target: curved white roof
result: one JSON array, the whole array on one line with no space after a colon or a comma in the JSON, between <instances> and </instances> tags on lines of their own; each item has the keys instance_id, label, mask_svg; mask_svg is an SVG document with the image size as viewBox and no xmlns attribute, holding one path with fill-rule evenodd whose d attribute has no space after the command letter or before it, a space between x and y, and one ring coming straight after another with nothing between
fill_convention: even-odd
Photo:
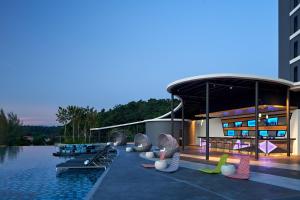
<instances>
[{"instance_id":1,"label":"curved white roof","mask_svg":"<svg viewBox=\"0 0 300 200\"><path fill-rule=\"evenodd\" d=\"M173 87L180 84L195 81L199 81L209 79L228 78L246 79L271 82L285 85L291 87L295 86L293 82L282 79L275 79L267 77L264 77L252 75L237 74L229 73L223 73L221 74L214 74L202 75L184 78L173 82L168 85L167 87L167 91L170 92ZM300 82L298 86L300 90Z\"/></svg>"},{"instance_id":2,"label":"curved white roof","mask_svg":"<svg viewBox=\"0 0 300 200\"><path fill-rule=\"evenodd\" d=\"M296 92L300 91L300 82L296 82L293 84L293 88L292 86L291 90Z\"/></svg>"}]
</instances>

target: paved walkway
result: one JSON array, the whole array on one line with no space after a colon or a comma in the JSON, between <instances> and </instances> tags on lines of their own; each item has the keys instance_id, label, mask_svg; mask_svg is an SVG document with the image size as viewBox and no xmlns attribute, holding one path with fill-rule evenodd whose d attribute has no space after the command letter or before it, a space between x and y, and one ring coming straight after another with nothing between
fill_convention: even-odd
<instances>
[{"instance_id":1,"label":"paved walkway","mask_svg":"<svg viewBox=\"0 0 300 200\"><path fill-rule=\"evenodd\" d=\"M253 174L259 181L253 179L249 181L235 180L229 179L221 175L211 175L205 174L193 169L202 164L185 161L181 161L181 168L175 173L165 173L159 172L153 169L145 169L141 167L141 163L154 163L140 157L138 153L127 153L121 150L119 155L113 163L109 171L95 190L91 198L104 200L109 199L135 200L147 199L151 200L156 199L172 200L181 199L246 199L279 199L300 200L300 193L297 189L297 178L290 188L296 187L293 189L288 189L288 187L277 186L265 183L260 180L268 180L271 176L270 182L275 182L281 179L279 176L272 175L268 177L260 177ZM283 177L283 184L287 177ZM266 174L258 173L262 176Z\"/></svg>"}]
</instances>

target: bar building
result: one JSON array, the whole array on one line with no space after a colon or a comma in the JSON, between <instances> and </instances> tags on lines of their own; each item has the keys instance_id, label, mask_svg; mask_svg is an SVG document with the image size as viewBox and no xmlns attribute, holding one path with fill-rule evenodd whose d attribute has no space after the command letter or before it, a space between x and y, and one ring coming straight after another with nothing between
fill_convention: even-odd
<instances>
[{"instance_id":1,"label":"bar building","mask_svg":"<svg viewBox=\"0 0 300 200\"><path fill-rule=\"evenodd\" d=\"M206 159L209 159L209 152L213 149L226 149L242 151L250 153L258 160L260 154L270 155L273 154L279 154L288 156L292 155L300 155L300 145L299 141L300 125L300 115L299 104L300 88L298 84L287 80L245 75L233 74L211 74L213 75L196 76L178 80L168 85L167 90L172 96L176 96L181 100L180 109L171 112L171 127L175 125L172 122L174 118L181 118L183 123L179 139L183 145L194 146L199 146L205 149L206 155ZM146 134L155 134L150 132Z\"/></svg>"}]
</instances>

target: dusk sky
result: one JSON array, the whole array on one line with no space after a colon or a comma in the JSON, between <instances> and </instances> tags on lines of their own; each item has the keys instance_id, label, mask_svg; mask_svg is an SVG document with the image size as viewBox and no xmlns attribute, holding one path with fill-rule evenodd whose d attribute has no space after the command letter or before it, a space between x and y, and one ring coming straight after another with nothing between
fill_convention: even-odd
<instances>
[{"instance_id":1,"label":"dusk sky","mask_svg":"<svg viewBox=\"0 0 300 200\"><path fill-rule=\"evenodd\" d=\"M55 116L58 106L76 105L83 106L92 106L98 109L105 108L111 108L117 104L124 104L134 100L154 98L170 98L165 87L171 82L184 77L214 73L236 73L260 75L277 78L278 48L278 8L276 0L194 0L181 1L171 0L121 0L117 1L111 0L104 1L48 0L1 0L0 5L0 67L1 71L0 86L0 107L7 112L16 112L25 124L38 125L57 125Z\"/></svg>"}]
</instances>

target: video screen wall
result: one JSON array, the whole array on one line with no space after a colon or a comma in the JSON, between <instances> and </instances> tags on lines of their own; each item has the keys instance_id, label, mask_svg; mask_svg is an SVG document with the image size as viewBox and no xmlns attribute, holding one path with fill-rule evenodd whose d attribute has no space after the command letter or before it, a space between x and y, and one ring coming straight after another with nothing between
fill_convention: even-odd
<instances>
[{"instance_id":1,"label":"video screen wall","mask_svg":"<svg viewBox=\"0 0 300 200\"><path fill-rule=\"evenodd\" d=\"M255 130L252 129L256 126L256 122L254 119L246 120L238 119L235 121L228 122L224 122L222 123L224 130L224 135L233 137L236 136L246 137L251 136L255 136ZM284 119L280 117L272 117L268 118L259 120L259 127L264 127L264 130L260 130L259 132L259 136L262 137L286 137L286 130L280 130L281 127L285 125L285 117ZM271 128L268 130L267 126ZM247 127L249 127L249 130L247 130ZM278 131L277 129L276 127L278 127Z\"/></svg>"}]
</instances>

